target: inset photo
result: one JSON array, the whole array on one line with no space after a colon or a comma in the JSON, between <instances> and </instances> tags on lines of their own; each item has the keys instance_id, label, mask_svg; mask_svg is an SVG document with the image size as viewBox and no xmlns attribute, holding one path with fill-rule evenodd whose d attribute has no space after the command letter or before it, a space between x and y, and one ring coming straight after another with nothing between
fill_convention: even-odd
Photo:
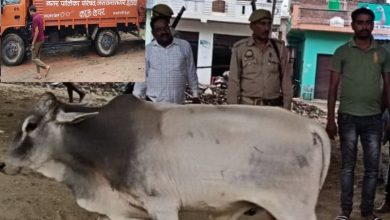
<instances>
[{"instance_id":1,"label":"inset photo","mask_svg":"<svg viewBox=\"0 0 390 220\"><path fill-rule=\"evenodd\" d=\"M233 45L241 40L246 39L252 36L253 32L250 27L249 17L255 9L264 9L268 11L272 14L272 24L271 37L286 42L286 34L288 23L288 11L284 9L288 6L288 1L249 0L235 1L213 0L148 0L146 5L147 15L145 40L146 44L158 42L158 28L154 35L150 25L153 18L162 17L168 17L170 21L171 32L174 38L178 38L187 41L191 46L196 70L198 77L199 83L203 85L214 85L216 81L220 81L224 75L227 76L230 70L231 54ZM148 53L146 50L146 61L148 62ZM151 60L151 63L145 65L155 65Z\"/></svg>"},{"instance_id":2,"label":"inset photo","mask_svg":"<svg viewBox=\"0 0 390 220\"><path fill-rule=\"evenodd\" d=\"M144 40L146 13L146 0L42 0L1 0L0 32L1 40L1 82L106 82L143 81L145 68L144 55Z\"/></svg>"}]
</instances>

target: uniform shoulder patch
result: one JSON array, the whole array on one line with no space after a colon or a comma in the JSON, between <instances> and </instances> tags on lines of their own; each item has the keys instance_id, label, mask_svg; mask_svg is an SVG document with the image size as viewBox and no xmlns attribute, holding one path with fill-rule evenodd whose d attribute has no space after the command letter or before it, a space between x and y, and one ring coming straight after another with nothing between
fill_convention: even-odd
<instances>
[{"instance_id":1,"label":"uniform shoulder patch","mask_svg":"<svg viewBox=\"0 0 390 220\"><path fill-rule=\"evenodd\" d=\"M239 47L241 45L246 44L249 40L251 38L244 38L246 39L242 39L238 41L235 43L234 42L233 48Z\"/></svg>"}]
</instances>

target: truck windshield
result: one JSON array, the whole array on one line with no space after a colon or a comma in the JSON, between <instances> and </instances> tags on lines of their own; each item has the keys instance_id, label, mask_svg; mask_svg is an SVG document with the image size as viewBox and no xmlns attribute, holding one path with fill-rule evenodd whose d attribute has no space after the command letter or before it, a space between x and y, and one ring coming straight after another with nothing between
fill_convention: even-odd
<instances>
[{"instance_id":1,"label":"truck windshield","mask_svg":"<svg viewBox=\"0 0 390 220\"><path fill-rule=\"evenodd\" d=\"M3 0L3 5L20 4L20 0Z\"/></svg>"}]
</instances>

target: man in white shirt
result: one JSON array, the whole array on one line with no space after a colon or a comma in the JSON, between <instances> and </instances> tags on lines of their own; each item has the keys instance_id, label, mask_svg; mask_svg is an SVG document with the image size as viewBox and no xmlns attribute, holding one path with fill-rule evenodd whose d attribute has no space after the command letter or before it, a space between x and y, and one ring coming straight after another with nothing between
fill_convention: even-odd
<instances>
[{"instance_id":1,"label":"man in white shirt","mask_svg":"<svg viewBox=\"0 0 390 220\"><path fill-rule=\"evenodd\" d=\"M146 72L145 83L136 83L133 94L139 97L145 96L154 102L166 102L170 103L183 104L185 100L185 91L187 82L192 91L193 98L193 103L200 103L198 92L198 80L191 47L187 41L173 37L169 25L169 18L162 16L152 17L151 26L154 40L146 46L145 58Z\"/></svg>"}]
</instances>

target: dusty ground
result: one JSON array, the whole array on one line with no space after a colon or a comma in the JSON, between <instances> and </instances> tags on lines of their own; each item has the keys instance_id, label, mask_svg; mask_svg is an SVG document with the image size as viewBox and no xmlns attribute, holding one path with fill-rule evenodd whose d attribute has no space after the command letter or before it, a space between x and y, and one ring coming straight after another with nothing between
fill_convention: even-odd
<instances>
[{"instance_id":1,"label":"dusty ground","mask_svg":"<svg viewBox=\"0 0 390 220\"><path fill-rule=\"evenodd\" d=\"M39 220L43 219L52 220L92 220L96 219L96 214L90 213L83 210L76 205L73 197L67 187L62 184L46 178L39 174L25 168L21 173L13 176L7 175L0 173L0 220ZM59 96L61 100L66 100L65 90L61 89L52 90L47 88L26 86L19 86L4 84L0 84L0 162L4 159L7 144L13 135L16 128L37 96L48 90L52 91ZM339 183L338 179L340 160L339 151L337 146L337 142L333 142L332 151L331 167L324 187L321 193L317 208L317 215L319 220L332 220L339 211L338 204ZM354 211L352 219L360 219L358 210L361 185L362 166L360 159L356 174L360 177L356 178ZM111 98L110 96L102 96L87 94L85 102L102 104ZM182 220L204 220L205 215L201 213L182 213ZM378 205L383 197L383 184L381 184L377 192L376 206ZM383 219L390 219L390 214L382 215ZM387 147L383 150L387 152L384 158L388 160ZM257 217L255 218L241 218L246 220L253 219L262 219Z\"/></svg>"},{"instance_id":2,"label":"dusty ground","mask_svg":"<svg viewBox=\"0 0 390 220\"><path fill-rule=\"evenodd\" d=\"M144 42L141 38L137 38L129 34L121 34L121 40L116 54L111 57L102 57L98 56L94 49L89 46L70 46L58 48L48 48L43 50L41 57L43 61L51 67L48 77L42 81L53 82L64 82L68 81L79 82L116 82L143 81L145 68L144 55ZM27 60L20 65L10 67L3 65L1 67L1 82L40 82L36 78L36 66L29 60Z\"/></svg>"}]
</instances>

